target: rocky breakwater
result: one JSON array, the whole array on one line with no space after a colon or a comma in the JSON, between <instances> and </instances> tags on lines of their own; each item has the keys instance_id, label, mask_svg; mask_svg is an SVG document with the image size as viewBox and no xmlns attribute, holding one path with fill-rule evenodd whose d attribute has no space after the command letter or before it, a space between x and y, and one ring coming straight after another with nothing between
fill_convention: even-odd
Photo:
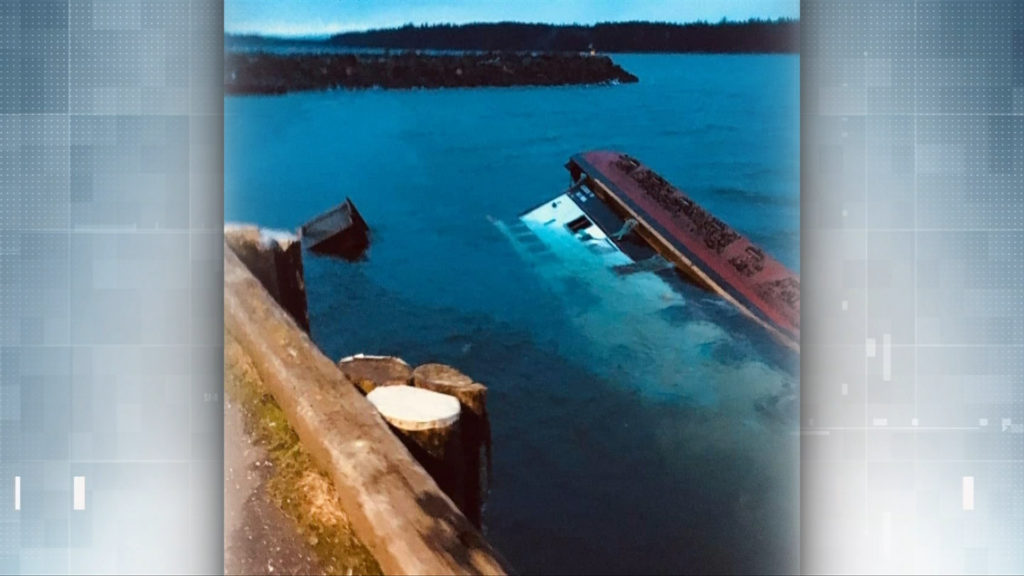
<instances>
[{"instance_id":1,"label":"rocky breakwater","mask_svg":"<svg viewBox=\"0 0 1024 576\"><path fill-rule=\"evenodd\" d=\"M445 88L499 86L537 86L630 83L638 81L637 77L615 64L609 57L576 53L532 53L504 52L449 54L424 54L413 52L374 54L275 54L260 52L233 52L226 55L224 84L227 94L281 94L294 91L321 90L336 88Z\"/></svg>"}]
</instances>

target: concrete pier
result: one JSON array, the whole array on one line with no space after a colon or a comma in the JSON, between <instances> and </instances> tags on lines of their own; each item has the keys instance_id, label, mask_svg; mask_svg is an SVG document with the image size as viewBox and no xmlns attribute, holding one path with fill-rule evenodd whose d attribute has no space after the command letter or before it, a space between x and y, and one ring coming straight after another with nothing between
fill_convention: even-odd
<instances>
[{"instance_id":1,"label":"concrete pier","mask_svg":"<svg viewBox=\"0 0 1024 576\"><path fill-rule=\"evenodd\" d=\"M304 447L329 476L360 540L364 543L386 573L419 574L507 574L508 566L398 439L377 412L334 362L324 356L292 317L275 300L230 248L224 251L225 282L225 326L231 336L245 350L262 381L281 408Z\"/></svg>"}]
</instances>

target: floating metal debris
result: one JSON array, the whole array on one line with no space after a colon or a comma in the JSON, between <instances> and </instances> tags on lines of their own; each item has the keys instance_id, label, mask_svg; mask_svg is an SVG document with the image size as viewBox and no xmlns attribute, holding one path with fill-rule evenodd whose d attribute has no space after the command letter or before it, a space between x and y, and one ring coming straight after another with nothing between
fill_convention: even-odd
<instances>
[{"instance_id":1,"label":"floating metal debris","mask_svg":"<svg viewBox=\"0 0 1024 576\"><path fill-rule=\"evenodd\" d=\"M342 204L314 218L301 227L300 236L304 247L315 253L337 256L349 260L357 260L362 257L369 245L369 229L366 223L350 199L346 198Z\"/></svg>"}]
</instances>

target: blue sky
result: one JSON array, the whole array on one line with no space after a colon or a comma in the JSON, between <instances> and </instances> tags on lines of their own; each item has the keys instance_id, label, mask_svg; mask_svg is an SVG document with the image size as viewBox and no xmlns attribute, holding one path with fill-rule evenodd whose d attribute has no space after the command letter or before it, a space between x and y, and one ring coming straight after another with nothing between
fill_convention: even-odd
<instances>
[{"instance_id":1,"label":"blue sky","mask_svg":"<svg viewBox=\"0 0 1024 576\"><path fill-rule=\"evenodd\" d=\"M610 21L643 20L677 22L732 20L744 20L752 17L765 18L799 18L799 0L446 0L225 0L225 31L233 33L253 33L282 36L324 35L336 32L398 26L406 24L514 21L556 23L590 23Z\"/></svg>"}]
</instances>

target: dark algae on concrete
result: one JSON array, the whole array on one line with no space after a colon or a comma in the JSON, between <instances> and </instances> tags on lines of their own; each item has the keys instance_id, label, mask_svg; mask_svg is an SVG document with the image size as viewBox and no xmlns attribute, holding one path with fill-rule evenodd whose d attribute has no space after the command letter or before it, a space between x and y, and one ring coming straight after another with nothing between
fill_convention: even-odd
<instances>
[{"instance_id":1,"label":"dark algae on concrete","mask_svg":"<svg viewBox=\"0 0 1024 576\"><path fill-rule=\"evenodd\" d=\"M225 64L225 91L234 94L279 94L296 91L342 88L387 88L391 89L576 85L638 82L637 77L623 69L606 56L572 53L549 53L501 52L454 54L424 54L413 52L374 54L332 54L328 53L280 54L265 52L228 52Z\"/></svg>"}]
</instances>

